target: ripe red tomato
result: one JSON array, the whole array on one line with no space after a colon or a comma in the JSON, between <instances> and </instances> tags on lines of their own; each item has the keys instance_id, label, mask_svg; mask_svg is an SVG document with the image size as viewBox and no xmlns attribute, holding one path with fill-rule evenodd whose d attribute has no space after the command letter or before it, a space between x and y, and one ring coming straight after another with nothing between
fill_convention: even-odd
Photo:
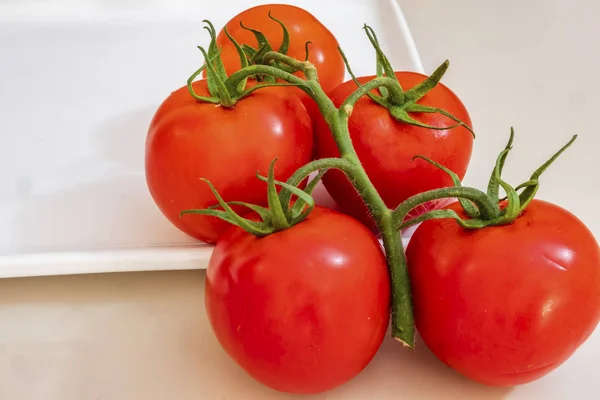
<instances>
[{"instance_id":1,"label":"ripe red tomato","mask_svg":"<svg viewBox=\"0 0 600 400\"><path fill-rule=\"evenodd\" d=\"M371 231L352 218L329 209L317 206L307 219L291 228L259 239L236 227L228 231L217 244L207 269L205 293L205 304L210 322L218 340L230 356L250 375L267 386L283 392L314 393L326 391L351 380L371 361L381 344L388 326L390 301L389 281L385 258L380 245Z\"/></svg>"},{"instance_id":2,"label":"ripe red tomato","mask_svg":"<svg viewBox=\"0 0 600 400\"><path fill-rule=\"evenodd\" d=\"M285 180L297 169L312 159L313 137L310 117L300 100L294 95L280 87L262 88L236 103L232 108L206 103L199 103L190 96L185 86L170 95L159 107L150 125L146 143L146 178L151 195L162 212L176 227L192 237L210 243L216 242L222 232L229 227L228 223L214 217L189 214L180 218L180 212L189 209L198 209L217 204L216 200L209 188L200 178L209 179L226 201L243 201L255 204L267 205L267 185L254 177L258 170L265 176L272 160L277 156L276 179ZM194 82L195 93L202 96L210 95L205 80Z\"/></svg>"},{"instance_id":3,"label":"ripe red tomato","mask_svg":"<svg viewBox=\"0 0 600 400\"><path fill-rule=\"evenodd\" d=\"M349 120L349 131L355 150L369 177L389 208L394 208L410 196L429 190L453 185L452 181L446 173L422 159L412 159L417 155L425 156L451 169L462 179L467 169L471 155L473 143L472 134L463 126L447 130L434 130L409 125L395 120L386 108L377 104L366 96L357 101ZM324 176L323 182L329 193L343 211L358 219L368 226L373 227L374 223L366 207L354 188L342 172L333 169ZM440 83L417 103L443 109L470 126L471 121L466 109L458 97L449 89ZM340 155L326 122L321 118L314 118L317 158L334 157ZM439 114L411 113L412 117L428 125L438 127L450 126L454 124L452 120ZM358 86L352 81L347 81L330 92L330 97L336 106L340 106L343 102ZM427 76L411 72L397 72L396 76L406 91L424 80ZM358 78L359 82L366 83L375 77L374 76Z\"/></svg>"},{"instance_id":4,"label":"ripe red tomato","mask_svg":"<svg viewBox=\"0 0 600 400\"><path fill-rule=\"evenodd\" d=\"M306 10L292 5L282 4L267 4L253 7L245 10L233 17L225 26L232 37L240 44L248 44L256 49L257 43L253 33L241 27L240 21L247 27L261 31L266 37L274 50L278 49L282 42L283 36L282 27L268 16L270 10L271 15L285 24L290 36L290 43L287 55L299 60L304 60L306 56L306 50L305 46L308 41L312 42L309 46L309 56L308 60L316 66L319 76L319 81L325 91L331 90L344 81L345 65L338 49L339 45L334 35L318 20ZM228 75L240 69L241 65L237 51L223 30L217 35L217 44L222 51L221 55ZM302 76L300 72L295 75Z\"/></svg>"},{"instance_id":5,"label":"ripe red tomato","mask_svg":"<svg viewBox=\"0 0 600 400\"><path fill-rule=\"evenodd\" d=\"M600 320L600 249L592 234L580 220L564 209L543 201L533 200L523 214L511 224L472 231L463 230L452 220L429 220L418 227L407 247L407 257L412 286L416 326L425 343L439 359L463 375L487 385L508 386L532 382L560 366L590 335ZM464 216L455 202L450 207Z\"/></svg>"}]
</instances>

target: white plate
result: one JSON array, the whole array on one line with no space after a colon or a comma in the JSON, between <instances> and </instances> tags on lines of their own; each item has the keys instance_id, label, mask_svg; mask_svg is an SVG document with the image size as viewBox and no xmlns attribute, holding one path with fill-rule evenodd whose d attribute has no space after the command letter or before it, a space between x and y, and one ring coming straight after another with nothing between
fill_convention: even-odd
<instances>
[{"instance_id":1,"label":"white plate","mask_svg":"<svg viewBox=\"0 0 600 400\"><path fill-rule=\"evenodd\" d=\"M240 0L221 2L218 7L206 7L207 2L186 0L141 2L51 0L43 2L28 0L9 0L0 3L0 130L2 137L0 154L0 277L32 276L125 271L205 268L213 248L194 241L177 230L159 212L148 193L144 176L144 143L148 124L157 106L172 91L181 86L203 60L195 45L208 43L201 21L209 18L218 29L231 17L243 9L263 2ZM374 52L361 27L366 22L376 30L383 48L397 69L424 70L402 12L395 0L302 0L289 1L310 11L336 35L357 74L373 74L375 64Z\"/></svg>"}]
</instances>

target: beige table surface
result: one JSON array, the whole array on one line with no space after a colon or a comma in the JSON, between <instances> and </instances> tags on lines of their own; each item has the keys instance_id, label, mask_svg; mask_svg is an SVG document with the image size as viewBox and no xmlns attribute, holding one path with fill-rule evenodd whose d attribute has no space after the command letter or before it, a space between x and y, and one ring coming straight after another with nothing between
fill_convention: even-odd
<instances>
[{"instance_id":1,"label":"beige table surface","mask_svg":"<svg viewBox=\"0 0 600 400\"><path fill-rule=\"evenodd\" d=\"M207 323L203 305L203 271L137 273L0 280L0 400L110 400L275 399L298 398L269 391L247 377L219 348ZM481 140L476 142L473 164L487 167L473 169L466 178L470 184L483 185L491 161L505 142L510 124L517 128L516 150L506 171L509 179L520 180L573 133L582 134L576 146L550 171L539 194L574 211L600 237L600 216L590 207L597 206L600 179L592 173L600 146L598 127L600 81L592 77L600 71L598 5L595 1L539 0L519 1L443 0L401 0L428 72L447 57L453 64L446 80L468 105ZM600 331L596 333L570 360L545 379L517 389L491 389L471 383L448 370L420 345L414 354L387 340L372 364L354 381L317 399L600 399Z\"/></svg>"}]
</instances>

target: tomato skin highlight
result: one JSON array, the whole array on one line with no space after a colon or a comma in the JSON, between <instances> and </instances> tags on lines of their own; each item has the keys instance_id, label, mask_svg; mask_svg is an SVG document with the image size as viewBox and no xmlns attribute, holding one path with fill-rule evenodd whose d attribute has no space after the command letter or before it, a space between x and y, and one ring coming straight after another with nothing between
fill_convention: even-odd
<instances>
[{"instance_id":1,"label":"tomato skin highlight","mask_svg":"<svg viewBox=\"0 0 600 400\"><path fill-rule=\"evenodd\" d=\"M250 375L260 382L278 391L297 393L318 393L334 388L352 379L371 361L381 344L386 332L389 318L390 290L385 257L379 243L370 231L354 219L335 211L318 206L307 219L289 229L261 238L257 238L236 227L227 232L216 245L207 270L205 296L205 304L211 325L220 343L230 356Z\"/></svg>"},{"instance_id":2,"label":"tomato skin highlight","mask_svg":"<svg viewBox=\"0 0 600 400\"><path fill-rule=\"evenodd\" d=\"M523 214L511 224L472 231L463 230L452 220L433 220L424 222L414 233L406 251L413 293L416 326L425 343L440 360L467 377L488 385L510 386L528 383L546 375L566 361L592 333L600 320L600 249L593 235L584 224L571 213L548 202L533 200ZM455 202L450 207L463 215Z\"/></svg>"},{"instance_id":3,"label":"tomato skin highlight","mask_svg":"<svg viewBox=\"0 0 600 400\"><path fill-rule=\"evenodd\" d=\"M412 159L418 155L425 156L451 169L462 179L470 162L473 144L472 134L463 126L448 130L434 130L408 125L394 119L386 109L364 96L356 104L349 119L349 131L355 150L371 181L388 207L394 208L410 196L436 188L452 186L452 181L446 173L422 159ZM370 227L374 227L374 222L363 202L354 188L342 172L335 170L324 175L323 182L329 193L342 210ZM444 109L471 127L471 121L467 111L458 97L441 82L417 103ZM314 118L317 158L338 157L339 153L328 126L322 117ZM442 127L454 125L452 120L439 114L411 113L412 117L431 126ZM353 81L347 81L328 94L337 108L357 87ZM404 90L408 90L425 79L426 75L402 71L395 73ZM363 84L375 78L375 76L357 78ZM432 207L421 207L421 213Z\"/></svg>"},{"instance_id":4,"label":"tomato skin highlight","mask_svg":"<svg viewBox=\"0 0 600 400\"><path fill-rule=\"evenodd\" d=\"M187 87L182 87L170 95L158 108L150 125L146 142L146 154L145 163L147 184L152 197L163 214L179 229L190 236L208 243L215 243L222 233L229 228L229 224L217 218L190 214L180 217L180 212L189 209L201 209L218 203L207 185L199 178L209 179L226 201L242 201L262 205L267 205L267 185L256 178L257 171L266 176L272 159L278 157L275 169L276 179L284 181L298 168L310 161L313 155L313 136L310 116L298 97L280 87L263 88L240 100L232 108L206 103L199 103L189 95ZM193 83L197 95L209 96L206 81L202 80Z\"/></svg>"}]
</instances>

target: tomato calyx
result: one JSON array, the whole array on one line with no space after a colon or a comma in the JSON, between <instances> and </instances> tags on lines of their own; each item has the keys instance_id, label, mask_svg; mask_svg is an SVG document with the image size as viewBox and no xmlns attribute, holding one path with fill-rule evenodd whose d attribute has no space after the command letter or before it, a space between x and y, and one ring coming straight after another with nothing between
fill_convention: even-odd
<instances>
[{"instance_id":1,"label":"tomato calyx","mask_svg":"<svg viewBox=\"0 0 600 400\"><path fill-rule=\"evenodd\" d=\"M510 224L522 214L533 199L539 187L539 178L552 163L568 148L573 144L578 135L575 135L558 151L537 169L533 173L527 181L513 187L501 178L501 174L508 154L512 148L514 136L514 129L511 129L509 140L502 152L498 156L488 184L487 192L461 186L460 179L454 172L442 165L424 156L416 156L443 170L452 178L454 186L435 190L416 195L408 199L394 210L394 217L399 230L430 219L452 218L464 229L479 229L487 227ZM405 219L408 212L418 205L433 200L456 197L468 219L463 219L452 209L433 210L411 220ZM503 198L499 198L500 187L507 195Z\"/></svg>"},{"instance_id":2,"label":"tomato calyx","mask_svg":"<svg viewBox=\"0 0 600 400\"><path fill-rule=\"evenodd\" d=\"M282 43L278 49L274 50L265 35L260 31L247 27L240 21L241 28L249 31L255 36L257 43L256 48L244 43L241 47L246 56L249 65L271 65L289 73L295 73L297 70L284 63L282 63L265 56L269 53L275 51L280 54L287 55L290 43L290 37L288 29L282 21L272 16L270 10L267 17L279 24L282 29ZM259 75L254 77L258 82L262 81L275 83L274 77L268 75ZM308 61L308 48L310 41L305 44L306 55L304 61Z\"/></svg>"},{"instance_id":3,"label":"tomato calyx","mask_svg":"<svg viewBox=\"0 0 600 400\"><path fill-rule=\"evenodd\" d=\"M220 54L221 52L216 43L216 31L212 23L204 19L205 27L210 36L210 43L207 51L201 46L197 46L204 58L204 64L189 77L187 81L187 87L190 94L196 101L217 104L226 107L233 107L237 102L258 89L269 86L297 86L296 84L284 83L276 83L274 79L261 79L266 82L246 88L250 75L243 78L232 82L226 71ZM253 57L248 58L243 48L229 33L225 27L224 31L237 50L240 60L241 66L241 70L247 69L251 64ZM205 69L207 74L206 79L210 96L201 96L196 93L193 86L194 81ZM265 37L257 31L252 30L257 36L263 37L266 44L261 52L261 58L271 50ZM281 44L285 51L287 46ZM279 70L284 69L278 65Z\"/></svg>"},{"instance_id":4,"label":"tomato calyx","mask_svg":"<svg viewBox=\"0 0 600 400\"><path fill-rule=\"evenodd\" d=\"M257 171L256 178L267 183L267 191L268 207L261 206L237 201L225 202L217 190L209 180L201 178L209 187L219 204L203 209L197 209L185 210L180 213L180 217L186 214L196 214L216 217L237 226L258 237L264 237L279 231L287 229L305 220L315 207L315 202L311 194L327 169L322 169L306 186L304 190L288 183L275 180L274 175L274 167L277 157L270 164L268 176L264 177ZM244 217L233 210L231 206L241 206L250 210L251 218ZM277 186L282 188L281 193L277 192ZM259 222L254 218L255 214L259 217ZM296 198L292 199L293 194ZM298 183L302 182L301 178Z\"/></svg>"},{"instance_id":5,"label":"tomato calyx","mask_svg":"<svg viewBox=\"0 0 600 400\"><path fill-rule=\"evenodd\" d=\"M393 118L400 122L423 128L437 130L449 130L463 125L475 138L474 130L462 121L450 113L442 109L417 103L439 83L449 67L449 60L445 61L429 76L419 84L406 91L402 87L388 58L381 49L376 35L372 28L365 24L363 28L376 52L377 56L377 77L380 78L385 76L391 78L395 83L391 86L378 88L379 96L370 91L365 94L372 100L379 105L388 109ZM409 113L438 113L452 120L455 124L439 127L423 123L413 118ZM359 87L363 86L358 80L352 70L346 57L340 48L346 67L353 80Z\"/></svg>"}]
</instances>

